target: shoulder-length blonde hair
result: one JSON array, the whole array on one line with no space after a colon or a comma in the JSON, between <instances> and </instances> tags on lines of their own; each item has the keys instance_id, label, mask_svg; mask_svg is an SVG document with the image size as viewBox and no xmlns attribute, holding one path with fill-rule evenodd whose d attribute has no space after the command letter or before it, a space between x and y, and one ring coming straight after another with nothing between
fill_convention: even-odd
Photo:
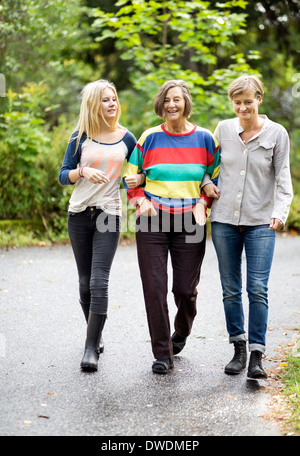
<instances>
[{"instance_id":1,"label":"shoulder-length blonde hair","mask_svg":"<svg viewBox=\"0 0 300 456\"><path fill-rule=\"evenodd\" d=\"M165 117L164 106L165 100L167 93L171 88L178 87L180 88L185 101L185 107L183 115L187 118L189 117L192 111L192 100L191 96L190 91L185 81L181 80L169 80L164 83L160 88L155 98L154 104L154 108L155 112L159 117L163 118Z\"/></svg>"},{"instance_id":2,"label":"shoulder-length blonde hair","mask_svg":"<svg viewBox=\"0 0 300 456\"><path fill-rule=\"evenodd\" d=\"M76 149L77 150L82 134L86 133L87 137L91 138L100 133L100 120L104 120L106 122L103 116L102 109L103 92L107 88L111 89L115 95L117 103L117 110L116 115L111 125L112 129L116 129L119 125L119 120L121 113L121 109L115 85L113 83L106 80L101 79L96 81L88 83L83 89L81 93L82 98L79 117L78 121L73 133L78 131L78 135L73 138L77 140Z\"/></svg>"}]
</instances>

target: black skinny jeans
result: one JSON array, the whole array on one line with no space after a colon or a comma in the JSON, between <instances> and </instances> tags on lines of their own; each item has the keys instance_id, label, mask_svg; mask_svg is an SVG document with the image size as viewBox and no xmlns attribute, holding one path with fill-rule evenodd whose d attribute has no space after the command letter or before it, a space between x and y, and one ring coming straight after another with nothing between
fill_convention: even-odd
<instances>
[{"instance_id":1,"label":"black skinny jeans","mask_svg":"<svg viewBox=\"0 0 300 456\"><path fill-rule=\"evenodd\" d=\"M95 207L88 207L85 211L78 213L69 212L68 217L68 231L77 266L79 281L79 293L81 304L92 312L98 314L106 315L108 307L108 290L109 278L111 267L119 241L120 235L120 217L116 215L110 215Z\"/></svg>"}]
</instances>

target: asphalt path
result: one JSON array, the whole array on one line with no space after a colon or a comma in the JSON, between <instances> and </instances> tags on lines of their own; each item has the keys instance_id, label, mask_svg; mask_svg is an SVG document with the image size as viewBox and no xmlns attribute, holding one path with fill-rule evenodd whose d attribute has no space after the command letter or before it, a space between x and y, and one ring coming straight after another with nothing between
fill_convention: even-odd
<instances>
[{"instance_id":1,"label":"asphalt path","mask_svg":"<svg viewBox=\"0 0 300 456\"><path fill-rule=\"evenodd\" d=\"M99 360L99 370L95 373L83 373L80 368L85 336L85 323L78 301L77 273L70 245L38 248L21 248L0 252L0 436L87 436L110 437L110 446L119 438L144 436L165 438L169 437L238 436L280 436L280 430L275 423L266 419L270 397L267 380L259 381L247 380L246 372L234 377L224 375L224 366L232 357L233 349L229 344L225 327L216 257L212 243L209 239L199 287L198 312L192 333L184 350L175 359L174 371L166 376L154 375L151 369L153 358L151 350L138 268L135 245L119 246L112 269L110 281L109 315L104 333L105 349ZM267 339L267 357L263 364L268 369L273 369L279 346L295 337L295 329L300 327L299 284L300 270L299 265L300 237L286 237L278 235L270 283L269 325ZM173 322L175 308L170 290L169 302L170 317Z\"/></svg>"}]
</instances>

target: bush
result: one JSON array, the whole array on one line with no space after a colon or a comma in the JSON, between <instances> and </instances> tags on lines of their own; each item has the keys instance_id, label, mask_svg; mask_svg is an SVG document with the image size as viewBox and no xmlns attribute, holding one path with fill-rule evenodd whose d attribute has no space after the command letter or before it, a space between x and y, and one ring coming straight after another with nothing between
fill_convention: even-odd
<instances>
[{"instance_id":1,"label":"bush","mask_svg":"<svg viewBox=\"0 0 300 456\"><path fill-rule=\"evenodd\" d=\"M9 92L7 96L7 111L0 115L0 158L2 166L0 177L0 220L9 222L0 225L1 239L1 247L8 245L23 245L33 243L38 240L51 241L59 241L67 239L67 211L69 199L74 186L61 186L58 181L58 175L62 162L69 137L73 128L73 122L65 117L60 117L55 126L49 127L44 119L49 109L39 106L39 102L44 103L47 90L44 85L37 85L31 84L24 87L20 94ZM295 193L286 227L289 230L300 231L300 169L299 148L300 138L295 133L292 138L291 166ZM148 122L142 114L145 113L142 102L140 110L136 107L133 111L128 108L133 102L132 96L127 92L120 96L123 101L122 123L138 137L145 128L144 122ZM136 211L129 204L124 195L123 208L124 216L122 233L125 238L134 236L134 228L125 225L132 221L132 213ZM16 224L16 219L25 223ZM210 225L208 220L208 233Z\"/></svg>"},{"instance_id":2,"label":"bush","mask_svg":"<svg viewBox=\"0 0 300 456\"><path fill-rule=\"evenodd\" d=\"M26 113L13 111L2 115L0 142L0 158L2 166L2 171L0 177L0 213L2 219L11 218L11 219L34 218L39 215L39 209L42 204L40 189L40 176L37 170L38 155L44 153L50 140L45 131L42 119L37 119Z\"/></svg>"},{"instance_id":3,"label":"bush","mask_svg":"<svg viewBox=\"0 0 300 456\"><path fill-rule=\"evenodd\" d=\"M19 95L8 92L9 106L8 111L0 116L0 158L2 165L2 171L0 175L0 220L31 220L36 224L42 223L46 231L46 235L50 240L61 235L66 236L66 211L71 188L67 187L62 188L58 182L58 174L71 130L70 124L62 117L57 126L50 131L47 130L45 122L41 117L35 117L34 112L39 112L30 102L25 92ZM32 84L30 88L32 94Z\"/></svg>"}]
</instances>

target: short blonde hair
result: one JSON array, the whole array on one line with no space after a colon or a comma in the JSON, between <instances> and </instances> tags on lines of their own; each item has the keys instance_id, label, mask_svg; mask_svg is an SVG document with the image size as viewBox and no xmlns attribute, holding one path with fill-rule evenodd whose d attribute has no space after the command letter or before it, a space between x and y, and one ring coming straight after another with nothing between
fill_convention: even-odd
<instances>
[{"instance_id":1,"label":"short blonde hair","mask_svg":"<svg viewBox=\"0 0 300 456\"><path fill-rule=\"evenodd\" d=\"M169 80L164 83L160 88L156 95L154 103L154 108L155 112L159 117L163 118L165 117L164 108L164 104L167 93L171 88L178 87L180 88L185 101L185 107L183 115L187 118L189 117L192 111L192 100L191 96L190 91L186 83L182 80Z\"/></svg>"},{"instance_id":2,"label":"short blonde hair","mask_svg":"<svg viewBox=\"0 0 300 456\"><path fill-rule=\"evenodd\" d=\"M264 93L263 89L263 85L259 78L253 75L244 75L239 77L230 84L228 90L228 96L232 99L237 95L247 90L251 90L255 94L255 98L262 98Z\"/></svg>"},{"instance_id":3,"label":"short blonde hair","mask_svg":"<svg viewBox=\"0 0 300 456\"><path fill-rule=\"evenodd\" d=\"M102 108L103 93L106 88L111 89L115 95L117 103L117 112L112 124L113 129L117 128L119 124L119 120L121 113L121 109L117 94L116 88L113 83L103 79L102 79L88 83L81 92L82 98L78 122L73 133L78 130L78 134L75 138L77 139L76 151L79 144L80 139L83 133L86 133L87 137L92 137L100 133L100 120L105 120L103 117Z\"/></svg>"}]
</instances>

